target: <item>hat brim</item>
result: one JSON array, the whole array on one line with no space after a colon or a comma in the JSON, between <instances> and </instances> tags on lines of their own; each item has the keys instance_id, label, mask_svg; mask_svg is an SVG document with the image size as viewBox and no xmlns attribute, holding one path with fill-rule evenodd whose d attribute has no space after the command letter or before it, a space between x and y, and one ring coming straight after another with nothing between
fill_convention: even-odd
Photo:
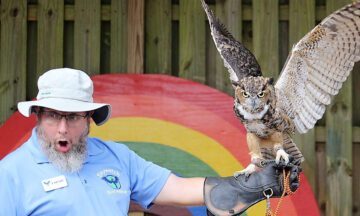
<instances>
[{"instance_id":1,"label":"hat brim","mask_svg":"<svg viewBox=\"0 0 360 216\"><path fill-rule=\"evenodd\" d=\"M98 126L103 124L110 118L111 112L111 107L109 104L97 103L93 103L74 100L63 98L45 98L40 100L34 101L27 101L18 103L18 109L21 114L27 117L31 116L32 108L37 106L40 107L44 107L64 112L81 112L94 111L92 118Z\"/></svg>"}]
</instances>

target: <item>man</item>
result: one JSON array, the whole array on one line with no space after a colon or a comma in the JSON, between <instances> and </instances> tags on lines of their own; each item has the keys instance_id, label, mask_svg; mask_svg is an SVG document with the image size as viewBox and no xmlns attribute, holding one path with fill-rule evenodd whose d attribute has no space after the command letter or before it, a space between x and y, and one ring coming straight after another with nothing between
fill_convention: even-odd
<instances>
[{"instance_id":1,"label":"man","mask_svg":"<svg viewBox=\"0 0 360 216\"><path fill-rule=\"evenodd\" d=\"M182 178L173 174L167 169L144 160L124 145L88 137L90 118L98 125L104 124L109 118L111 114L111 106L107 104L94 103L92 98L93 90L93 84L90 78L82 71L66 68L49 70L38 79L39 90L36 101L19 102L18 106L19 112L28 118L33 112L37 117L37 124L32 133L31 138L16 150L0 161L0 202L3 207L0 208L0 215L127 215L130 201L133 200L148 209L153 203L184 206L191 205L203 205L205 201L211 212L220 215L237 214L244 211L249 207L265 198L264 192L271 191L273 197L279 197L284 189L280 170L285 169L291 172L291 186L294 191L298 186L297 177L300 170L295 166L289 166L285 167L276 165L272 162L261 171L253 174L246 179L243 175L237 179L233 177L223 178Z\"/></svg>"}]
</instances>

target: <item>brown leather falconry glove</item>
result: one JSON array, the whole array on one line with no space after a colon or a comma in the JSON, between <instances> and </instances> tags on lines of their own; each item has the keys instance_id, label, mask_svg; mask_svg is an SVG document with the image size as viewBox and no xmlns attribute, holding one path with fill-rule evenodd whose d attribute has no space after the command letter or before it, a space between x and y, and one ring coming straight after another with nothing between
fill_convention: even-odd
<instances>
[{"instance_id":1,"label":"brown leather falconry glove","mask_svg":"<svg viewBox=\"0 0 360 216\"><path fill-rule=\"evenodd\" d=\"M237 177L210 177L206 178L204 186L204 198L208 211L208 215L213 216L213 215L222 216L239 215L253 205L267 198L265 195L273 194L270 197L281 197L284 190L283 175L283 170L290 172L289 185L292 192L296 191L299 186L299 180L298 176L301 171L300 167L290 163L286 165L281 162L277 164L273 160L267 161L267 165L260 171L253 173L249 176L241 175Z\"/></svg>"}]
</instances>

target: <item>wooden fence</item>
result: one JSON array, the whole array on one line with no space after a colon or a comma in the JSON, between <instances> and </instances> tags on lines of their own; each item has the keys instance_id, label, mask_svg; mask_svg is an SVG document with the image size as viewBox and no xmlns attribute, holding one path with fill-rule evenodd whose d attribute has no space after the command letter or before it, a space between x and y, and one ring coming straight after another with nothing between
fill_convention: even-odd
<instances>
[{"instance_id":1,"label":"wooden fence","mask_svg":"<svg viewBox=\"0 0 360 216\"><path fill-rule=\"evenodd\" d=\"M0 125L15 111L17 102L34 98L37 92L36 82L39 75L48 69L56 67L73 67L86 71L91 75L103 73L163 73L190 79L213 87L232 95L232 91L227 73L210 37L209 30L203 10L199 0L64 0L0 0ZM306 158L304 169L316 195L322 215L360 215L360 168L356 166L360 161L360 114L355 111L360 109L360 73L360 68L357 64L352 75L332 104L328 107L326 115L315 128L305 136L297 136L296 139ZM319 21L331 12L352 1L349 0L213 0L208 2L217 15L235 36L254 52L266 76L277 77L291 46L315 25Z\"/></svg>"}]
</instances>

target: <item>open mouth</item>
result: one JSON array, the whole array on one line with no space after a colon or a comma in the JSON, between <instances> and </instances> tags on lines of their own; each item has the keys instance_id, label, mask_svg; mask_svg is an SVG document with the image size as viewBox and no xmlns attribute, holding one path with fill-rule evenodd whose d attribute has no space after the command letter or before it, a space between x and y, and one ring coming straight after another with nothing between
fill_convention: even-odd
<instances>
[{"instance_id":1,"label":"open mouth","mask_svg":"<svg viewBox=\"0 0 360 216\"><path fill-rule=\"evenodd\" d=\"M59 141L59 145L62 147L66 147L68 144L68 142L66 141Z\"/></svg>"},{"instance_id":2,"label":"open mouth","mask_svg":"<svg viewBox=\"0 0 360 216\"><path fill-rule=\"evenodd\" d=\"M62 141L58 141L56 147L57 150L64 153L68 152L70 150L71 146L69 142L65 140L60 140Z\"/></svg>"}]
</instances>

